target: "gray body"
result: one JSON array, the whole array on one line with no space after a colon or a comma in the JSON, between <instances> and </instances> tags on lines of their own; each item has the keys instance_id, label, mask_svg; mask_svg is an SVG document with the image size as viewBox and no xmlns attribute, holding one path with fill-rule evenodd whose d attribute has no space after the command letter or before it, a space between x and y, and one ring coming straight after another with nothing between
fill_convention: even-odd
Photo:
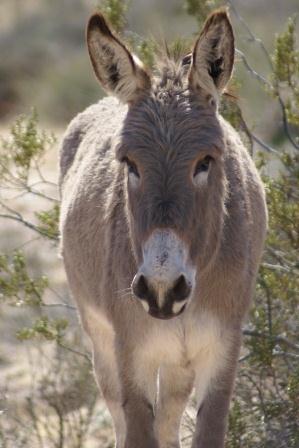
<instances>
[{"instance_id":1,"label":"gray body","mask_svg":"<svg viewBox=\"0 0 299 448\"><path fill-rule=\"evenodd\" d=\"M178 181L183 175L183 166L193 166L195 138L179 145L178 133L182 125L181 136L193 133L192 116L186 125L171 109L186 111L194 106L189 92L178 91L170 74L168 92L172 89L184 98L180 104L173 105L173 95L161 97L161 82L151 89L151 98L141 97L140 91L147 91L147 77L136 87L119 88L118 96L130 105L121 105L117 99L106 98L89 108L73 120L66 133L61 152L61 187L62 195L61 220L62 252L70 288L77 303L84 329L92 341L95 374L114 421L118 448L178 448L180 419L194 386L198 412L192 448L223 448L227 416L241 340L241 326L252 296L258 265L263 248L266 226L266 213L264 191L256 168L234 129L218 115L211 92L203 94L205 82L196 101L201 112L204 143L197 146L221 146L221 153L206 173L207 164L201 165L192 179L201 192L194 193L196 208L186 192L187 181ZM119 152L135 151L132 157L138 161L139 173L130 164L128 170L120 160L128 160ZM101 31L104 39L114 39L101 23L96 32ZM150 121L149 109L155 108L158 96L160 105ZM113 57L125 57L114 48ZM196 82L194 72L188 83ZM212 193L205 193L209 182ZM161 171L157 168L161 154ZM163 187L157 185L163 177ZM170 148L175 140L178 146ZM183 279L178 287L177 278ZM97 74L104 85L103 76ZM155 158L151 146L155 145ZM182 157L176 165L176 157Z\"/></svg>"}]
</instances>

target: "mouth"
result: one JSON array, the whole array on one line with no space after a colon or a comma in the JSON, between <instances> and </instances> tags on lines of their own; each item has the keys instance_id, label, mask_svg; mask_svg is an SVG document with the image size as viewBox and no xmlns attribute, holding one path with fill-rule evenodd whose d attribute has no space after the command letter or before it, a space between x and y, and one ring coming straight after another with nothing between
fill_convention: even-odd
<instances>
[{"instance_id":1,"label":"mouth","mask_svg":"<svg viewBox=\"0 0 299 448\"><path fill-rule=\"evenodd\" d=\"M154 318L162 320L169 320L174 318L177 317L183 313L186 307L186 304L184 304L178 313L167 313L155 308L150 308L148 312L149 315Z\"/></svg>"}]
</instances>

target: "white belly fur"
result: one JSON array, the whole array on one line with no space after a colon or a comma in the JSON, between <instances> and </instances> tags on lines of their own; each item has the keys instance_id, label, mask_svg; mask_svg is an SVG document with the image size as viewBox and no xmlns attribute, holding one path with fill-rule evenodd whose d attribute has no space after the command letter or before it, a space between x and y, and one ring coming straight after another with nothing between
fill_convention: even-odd
<instances>
[{"instance_id":1,"label":"white belly fur","mask_svg":"<svg viewBox=\"0 0 299 448\"><path fill-rule=\"evenodd\" d=\"M175 369L175 366L189 366L194 371L195 377L196 401L199 406L207 392L213 378L217 376L221 367L226 364L231 340L230 335L220 323L216 317L206 313L199 316L187 313L183 317L165 321L152 318L152 326L142 343L136 345L134 370L135 374L135 379L139 387L145 391L152 403L155 399L157 388L157 375L160 365L167 365ZM84 323L88 323L90 337L96 340L97 345L101 345L100 349L106 352L110 351L112 353L106 353L107 360L114 356L113 344L114 340L114 333L112 325L101 313L85 309Z\"/></svg>"},{"instance_id":2,"label":"white belly fur","mask_svg":"<svg viewBox=\"0 0 299 448\"><path fill-rule=\"evenodd\" d=\"M141 346L136 347L135 356L136 363L135 367L136 379L140 387L147 390L148 394L148 398L153 399L152 392L152 380L149 376L153 374L161 365L168 365L175 369L175 365L188 366L194 370L195 378L196 399L198 407L199 406L207 392L212 380L216 376L220 369L227 361L230 338L216 317L206 313L200 316L194 317L190 315L183 319L175 319L167 321L153 321L153 325L152 329Z\"/></svg>"}]
</instances>

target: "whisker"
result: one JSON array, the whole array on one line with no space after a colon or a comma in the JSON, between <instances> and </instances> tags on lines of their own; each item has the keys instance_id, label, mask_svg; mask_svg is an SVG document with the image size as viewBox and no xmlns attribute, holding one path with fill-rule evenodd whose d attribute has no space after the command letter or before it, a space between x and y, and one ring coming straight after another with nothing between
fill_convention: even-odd
<instances>
[{"instance_id":1,"label":"whisker","mask_svg":"<svg viewBox=\"0 0 299 448\"><path fill-rule=\"evenodd\" d=\"M134 295L132 293L128 292L123 294L121 294L117 297L124 299L122 298L130 298Z\"/></svg>"},{"instance_id":2,"label":"whisker","mask_svg":"<svg viewBox=\"0 0 299 448\"><path fill-rule=\"evenodd\" d=\"M120 293L127 292L131 291L131 287L127 287L129 288L119 289L121 290L116 290L113 292L117 294Z\"/></svg>"}]
</instances>

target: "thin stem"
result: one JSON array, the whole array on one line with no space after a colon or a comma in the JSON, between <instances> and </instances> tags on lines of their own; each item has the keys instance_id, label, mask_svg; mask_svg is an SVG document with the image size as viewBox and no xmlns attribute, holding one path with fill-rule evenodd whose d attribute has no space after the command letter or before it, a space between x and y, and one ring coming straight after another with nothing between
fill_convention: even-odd
<instances>
[{"instance_id":1,"label":"thin stem","mask_svg":"<svg viewBox=\"0 0 299 448\"><path fill-rule=\"evenodd\" d=\"M247 60L244 54L238 49L237 52L241 58L245 66L250 73L257 79L273 91L275 92L281 109L284 130L287 137L290 142L295 149L299 150L299 144L297 144L290 131L289 124L287 119L286 106L282 98L280 93L278 83L275 87L261 75L256 72L250 65ZM242 16L240 15L234 4L231 0L227 0L227 1L239 22L240 22L247 32L249 36L251 41L259 45L265 57L272 72L274 71L273 63L270 55L268 51L263 43L261 39L257 38L251 30L249 26Z\"/></svg>"},{"instance_id":2,"label":"thin stem","mask_svg":"<svg viewBox=\"0 0 299 448\"><path fill-rule=\"evenodd\" d=\"M40 230L34 225L28 221L24 220L22 217L5 214L0 214L0 218L10 219L18 222L24 225L28 228L36 232L45 237L48 235L44 232ZM58 240L57 238L52 238L50 239L54 239Z\"/></svg>"},{"instance_id":3,"label":"thin stem","mask_svg":"<svg viewBox=\"0 0 299 448\"><path fill-rule=\"evenodd\" d=\"M25 187L27 192L34 195L42 198L52 202L58 203L61 202L57 199L40 192L41 191L38 191L31 188L33 187L27 186Z\"/></svg>"},{"instance_id":4,"label":"thin stem","mask_svg":"<svg viewBox=\"0 0 299 448\"><path fill-rule=\"evenodd\" d=\"M239 56L240 57L248 72L253 75L256 79L262 83L263 85L272 90L274 88L273 87L269 81L263 76L256 71L256 70L252 68L243 52L241 50L237 49L235 51L237 56Z\"/></svg>"},{"instance_id":5,"label":"thin stem","mask_svg":"<svg viewBox=\"0 0 299 448\"><path fill-rule=\"evenodd\" d=\"M57 184L46 179L43 174L40 167L38 162L36 161L34 161L35 168L41 180L41 181L36 183L36 184L41 183L51 185L57 187Z\"/></svg>"},{"instance_id":6,"label":"thin stem","mask_svg":"<svg viewBox=\"0 0 299 448\"><path fill-rule=\"evenodd\" d=\"M76 311L77 309L77 308L71 305L64 303L53 303L49 304L45 303L42 303L41 306L44 307L50 308L51 307L55 308L56 307L61 307Z\"/></svg>"},{"instance_id":7,"label":"thin stem","mask_svg":"<svg viewBox=\"0 0 299 448\"><path fill-rule=\"evenodd\" d=\"M254 141L264 149L269 152L274 153L278 155L279 155L279 151L270 146L254 134L251 131L251 136L253 140Z\"/></svg>"},{"instance_id":8,"label":"thin stem","mask_svg":"<svg viewBox=\"0 0 299 448\"><path fill-rule=\"evenodd\" d=\"M261 266L265 268L273 270L278 271L289 273L291 272L291 269L281 265L276 265L264 262Z\"/></svg>"},{"instance_id":9,"label":"thin stem","mask_svg":"<svg viewBox=\"0 0 299 448\"><path fill-rule=\"evenodd\" d=\"M43 231L36 226L32 223L24 219L22 215L18 212L16 210L12 209L6 205L6 204L1 201L0 202L0 206L10 213L11 214L0 214L0 218L8 219L13 220L22 224L28 228L36 232L44 237L46 237L52 240L58 241L58 237L48 237L50 236L46 233L48 232Z\"/></svg>"},{"instance_id":10,"label":"thin stem","mask_svg":"<svg viewBox=\"0 0 299 448\"><path fill-rule=\"evenodd\" d=\"M65 345L60 341L58 341L57 344L62 348L69 351L70 352L85 358L91 366L92 362L92 361L90 357L85 353L79 351L70 347Z\"/></svg>"},{"instance_id":11,"label":"thin stem","mask_svg":"<svg viewBox=\"0 0 299 448\"><path fill-rule=\"evenodd\" d=\"M292 348L297 351L299 351L299 345L295 343L294 343L285 337L283 336L278 336L280 335L272 337L270 338L275 342L279 344L284 344ZM259 331L249 330L246 329L242 331L244 336L249 336L261 338L269 338L269 334L258 332Z\"/></svg>"}]
</instances>

